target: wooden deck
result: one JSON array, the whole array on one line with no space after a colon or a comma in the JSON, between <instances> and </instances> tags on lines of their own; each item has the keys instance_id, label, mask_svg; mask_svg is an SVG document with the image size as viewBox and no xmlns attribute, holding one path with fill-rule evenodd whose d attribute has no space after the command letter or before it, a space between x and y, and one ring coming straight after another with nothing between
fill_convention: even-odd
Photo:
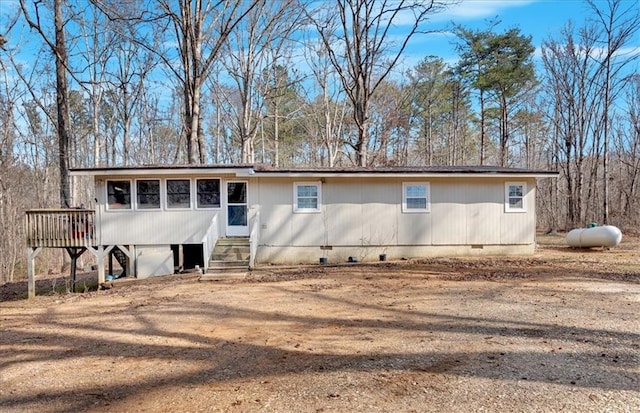
<instances>
[{"instance_id":1,"label":"wooden deck","mask_svg":"<svg viewBox=\"0 0 640 413\"><path fill-rule=\"evenodd\" d=\"M26 211L26 230L27 246L33 248L41 247L52 248L88 247L95 244L95 229L94 220L95 214L94 210L84 209L38 209Z\"/></svg>"}]
</instances>

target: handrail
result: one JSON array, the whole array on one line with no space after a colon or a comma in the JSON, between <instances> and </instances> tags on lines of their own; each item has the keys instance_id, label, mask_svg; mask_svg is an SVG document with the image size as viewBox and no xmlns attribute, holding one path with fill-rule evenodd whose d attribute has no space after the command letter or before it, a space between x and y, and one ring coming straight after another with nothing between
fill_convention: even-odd
<instances>
[{"instance_id":1,"label":"handrail","mask_svg":"<svg viewBox=\"0 0 640 413\"><path fill-rule=\"evenodd\" d=\"M83 247L95 245L95 211L88 209L34 209L26 211L25 225L27 246L32 248L43 247Z\"/></svg>"},{"instance_id":2,"label":"handrail","mask_svg":"<svg viewBox=\"0 0 640 413\"><path fill-rule=\"evenodd\" d=\"M218 239L220 238L218 224L218 216L214 215L208 228L202 240L203 247L204 261L204 266L203 271L206 272L208 268L209 261L214 249Z\"/></svg>"},{"instance_id":3,"label":"handrail","mask_svg":"<svg viewBox=\"0 0 640 413\"><path fill-rule=\"evenodd\" d=\"M258 208L251 220L250 239L250 247L249 264L249 268L252 269L255 267L255 262L257 250L259 239L260 217L260 212Z\"/></svg>"}]
</instances>

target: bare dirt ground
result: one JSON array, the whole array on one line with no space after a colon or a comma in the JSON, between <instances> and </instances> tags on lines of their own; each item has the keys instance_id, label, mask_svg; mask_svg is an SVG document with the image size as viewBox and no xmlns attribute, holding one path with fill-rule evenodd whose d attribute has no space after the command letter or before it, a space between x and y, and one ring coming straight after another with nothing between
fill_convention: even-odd
<instances>
[{"instance_id":1,"label":"bare dirt ground","mask_svg":"<svg viewBox=\"0 0 640 413\"><path fill-rule=\"evenodd\" d=\"M563 246L563 237L540 236L538 253L528 257L413 260L386 263L261 269L243 277L208 283L191 276L172 277L115 285L113 289L75 294L52 294L29 301L20 298L27 284L0 286L0 412L393 412L640 412L640 237L625 237L620 247L610 250L572 250Z\"/></svg>"}]
</instances>

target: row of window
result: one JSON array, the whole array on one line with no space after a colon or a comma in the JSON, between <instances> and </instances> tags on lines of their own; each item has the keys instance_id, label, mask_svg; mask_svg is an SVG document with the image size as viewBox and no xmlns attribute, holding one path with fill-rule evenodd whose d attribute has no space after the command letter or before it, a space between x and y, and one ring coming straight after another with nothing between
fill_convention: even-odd
<instances>
[{"instance_id":1,"label":"row of window","mask_svg":"<svg viewBox=\"0 0 640 413\"><path fill-rule=\"evenodd\" d=\"M190 179L163 179L165 197L161 196L161 179L140 179L135 181L135 208L143 210L161 209L161 199L165 198L165 208L170 209L190 209L192 205L192 183ZM316 213L321 211L322 201L321 188L321 182L295 182L294 187L294 212L303 213ZM430 212L430 184L426 182L403 183L402 211L406 213L413 213ZM195 179L195 201L197 209L221 208L220 179ZM131 180L108 180L107 185L108 209L132 209L132 195ZM507 182L505 186L505 212L525 212L524 195L526 191L526 184L519 182Z\"/></svg>"},{"instance_id":2,"label":"row of window","mask_svg":"<svg viewBox=\"0 0 640 413\"><path fill-rule=\"evenodd\" d=\"M135 192L132 192L131 181L127 180L107 180L107 203L108 209L113 210L131 209L134 203L136 209L145 210L159 210L162 206L161 201L164 197L164 206L168 209L192 209L192 185L190 179L165 179L163 186L160 179L140 179L135 181ZM220 208L220 179L195 179L196 207L200 209ZM161 196L161 188L163 188L165 196ZM132 196L136 197L132 203Z\"/></svg>"},{"instance_id":3,"label":"row of window","mask_svg":"<svg viewBox=\"0 0 640 413\"><path fill-rule=\"evenodd\" d=\"M430 184L427 182L411 182L409 183L403 183L402 208L402 212L407 213L419 213L430 212ZM294 212L321 212L321 182L305 182L303 183L294 183ZM524 196L526 192L526 183L520 182L507 182L505 185L505 212L525 212Z\"/></svg>"}]
</instances>

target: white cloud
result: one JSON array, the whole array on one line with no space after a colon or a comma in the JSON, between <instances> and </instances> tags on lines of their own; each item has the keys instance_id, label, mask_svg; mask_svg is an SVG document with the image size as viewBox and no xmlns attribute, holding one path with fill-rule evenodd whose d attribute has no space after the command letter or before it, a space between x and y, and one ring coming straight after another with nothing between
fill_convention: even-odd
<instances>
[{"instance_id":1,"label":"white cloud","mask_svg":"<svg viewBox=\"0 0 640 413\"><path fill-rule=\"evenodd\" d=\"M500 14L504 10L510 8L521 7L529 5L535 2L534 0L462 0L460 3L450 6L442 13L435 16L439 19L456 20L469 20L493 17Z\"/></svg>"}]
</instances>

